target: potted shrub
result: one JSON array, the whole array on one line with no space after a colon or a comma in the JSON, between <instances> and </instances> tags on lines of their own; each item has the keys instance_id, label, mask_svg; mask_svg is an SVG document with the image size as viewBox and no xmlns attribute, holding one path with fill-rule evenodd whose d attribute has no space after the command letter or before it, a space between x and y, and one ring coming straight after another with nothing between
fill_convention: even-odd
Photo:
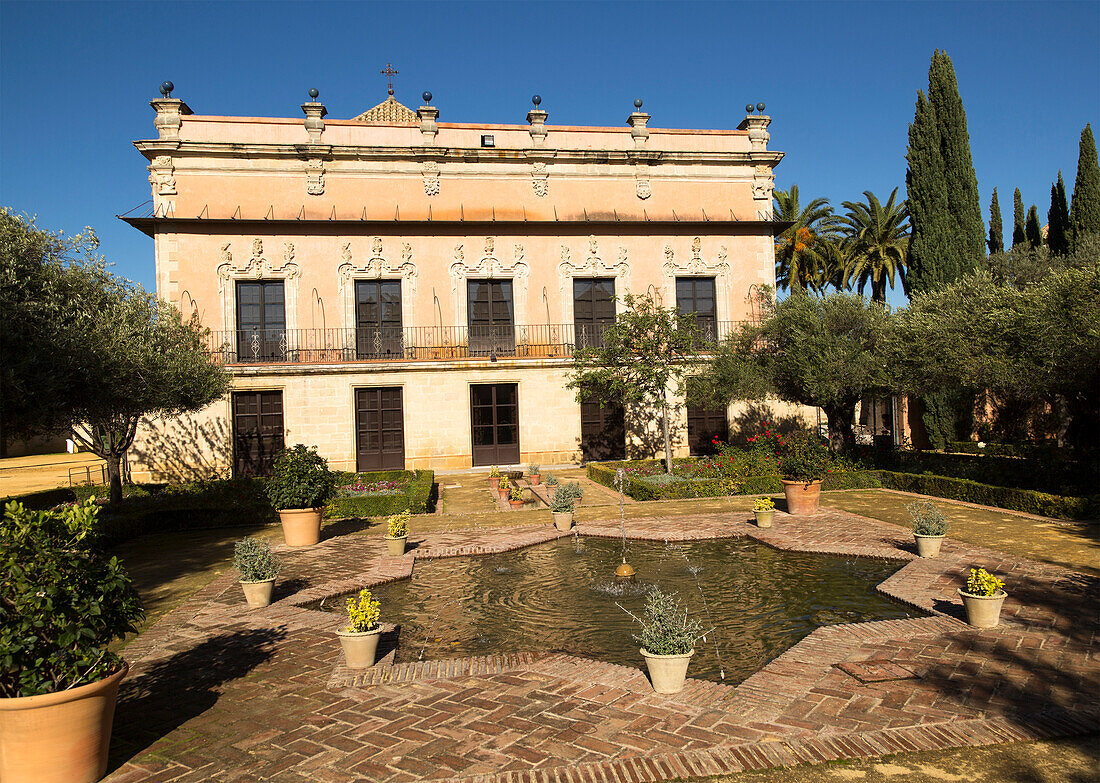
<instances>
[{"instance_id":1,"label":"potted shrub","mask_svg":"<svg viewBox=\"0 0 1100 783\"><path fill-rule=\"evenodd\" d=\"M498 490L498 497L503 499L508 497L510 493L511 483L506 475L500 478L497 488Z\"/></svg>"},{"instance_id":2,"label":"potted shrub","mask_svg":"<svg viewBox=\"0 0 1100 783\"><path fill-rule=\"evenodd\" d=\"M963 602L969 625L980 628L995 628L998 624L1002 607L1007 594L1003 589L1005 583L982 568L971 568L966 590L958 589Z\"/></svg>"},{"instance_id":3,"label":"potted shrub","mask_svg":"<svg viewBox=\"0 0 1100 783\"><path fill-rule=\"evenodd\" d=\"M387 518L387 532L385 539L388 552L391 556L400 556L404 554L408 535L408 523L411 517L411 512L408 508L401 512Z\"/></svg>"},{"instance_id":4,"label":"potted shrub","mask_svg":"<svg viewBox=\"0 0 1100 783\"><path fill-rule=\"evenodd\" d=\"M517 510L522 508L524 504L523 493L521 488L517 485L512 485L509 492L509 504L513 510Z\"/></svg>"},{"instance_id":5,"label":"potted shrub","mask_svg":"<svg viewBox=\"0 0 1100 783\"><path fill-rule=\"evenodd\" d=\"M548 475L546 481L546 485L555 487L559 485L559 481L558 478L552 475Z\"/></svg>"},{"instance_id":6,"label":"potted shrub","mask_svg":"<svg viewBox=\"0 0 1100 783\"><path fill-rule=\"evenodd\" d=\"M490 467L489 480L491 491L496 492L501 478L501 474L498 466L494 465Z\"/></svg>"},{"instance_id":7,"label":"potted shrub","mask_svg":"<svg viewBox=\"0 0 1100 783\"><path fill-rule=\"evenodd\" d=\"M268 542L255 538L245 538L236 543L234 549L234 566L240 574L240 582L249 608L261 608L270 605L275 581L282 565L271 552Z\"/></svg>"},{"instance_id":8,"label":"potted shrub","mask_svg":"<svg viewBox=\"0 0 1100 783\"><path fill-rule=\"evenodd\" d=\"M641 634L632 636L641 646L640 653L645 661L654 691L663 694L674 694L683 690L687 671L696 641L705 634L699 621L689 618L686 610L680 607L676 594L667 594L656 588L647 595L642 618L633 617L642 627Z\"/></svg>"},{"instance_id":9,"label":"potted shrub","mask_svg":"<svg viewBox=\"0 0 1100 783\"><path fill-rule=\"evenodd\" d=\"M296 547L313 545L319 542L323 507L333 495L335 490L335 475L329 470L327 462L315 449L299 444L281 452L275 459L272 475L266 482L266 491L281 520L286 545Z\"/></svg>"},{"instance_id":10,"label":"potted shrub","mask_svg":"<svg viewBox=\"0 0 1100 783\"><path fill-rule=\"evenodd\" d=\"M771 498L765 497L761 497L754 500L754 513L757 526L761 528L768 528L772 526L775 509L775 505Z\"/></svg>"},{"instance_id":11,"label":"potted shrub","mask_svg":"<svg viewBox=\"0 0 1100 783\"><path fill-rule=\"evenodd\" d=\"M529 477L531 485L538 486L541 482L541 475L540 471L541 465L534 463L528 466Z\"/></svg>"},{"instance_id":12,"label":"potted shrub","mask_svg":"<svg viewBox=\"0 0 1100 783\"><path fill-rule=\"evenodd\" d=\"M949 526L948 521L940 509L928 501L919 501L906 506L913 524L913 529L918 555L923 558L933 558L939 555L941 545Z\"/></svg>"},{"instance_id":13,"label":"potted shrub","mask_svg":"<svg viewBox=\"0 0 1100 783\"><path fill-rule=\"evenodd\" d=\"M368 588L359 591L358 598L351 597L347 599L348 624L337 632L348 668L367 668L374 665L381 631L380 620L380 602L373 598Z\"/></svg>"},{"instance_id":14,"label":"potted shrub","mask_svg":"<svg viewBox=\"0 0 1100 783\"><path fill-rule=\"evenodd\" d=\"M784 487L788 513L794 515L804 515L813 514L818 511L821 487L821 483L828 471L829 457L826 448L815 435L792 435L785 437L778 436L779 454L777 463Z\"/></svg>"},{"instance_id":15,"label":"potted shrub","mask_svg":"<svg viewBox=\"0 0 1100 783\"><path fill-rule=\"evenodd\" d=\"M94 540L98 507L93 497L81 504L48 511L29 511L18 503L7 503L0 528L0 570L3 587L0 614L0 777L5 783L90 783L102 777L107 769L110 738L119 684L129 670L125 661L108 647L114 641L135 630L144 616L140 597L118 559L102 552Z\"/></svg>"},{"instance_id":16,"label":"potted shrub","mask_svg":"<svg viewBox=\"0 0 1100 783\"><path fill-rule=\"evenodd\" d=\"M550 508L555 526L560 531L566 532L572 528L575 503L584 495L578 482L569 482L565 484L559 484L555 481L557 487L550 501Z\"/></svg>"}]
</instances>

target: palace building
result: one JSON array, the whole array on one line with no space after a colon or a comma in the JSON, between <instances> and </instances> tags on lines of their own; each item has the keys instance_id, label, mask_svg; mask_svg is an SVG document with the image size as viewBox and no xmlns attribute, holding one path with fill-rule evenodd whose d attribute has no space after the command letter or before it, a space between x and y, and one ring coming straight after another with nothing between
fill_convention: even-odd
<instances>
[{"instance_id":1,"label":"palace building","mask_svg":"<svg viewBox=\"0 0 1100 783\"><path fill-rule=\"evenodd\" d=\"M388 99L351 119L331 119L314 89L297 119L200 115L166 89L152 104L157 137L134 142L148 163L152 208L121 218L154 239L157 294L211 329L210 352L232 372L232 392L197 415L144 425L131 453L134 478L179 479L230 468L237 474L262 473L283 444L314 444L335 469L452 468L527 462L554 464L646 453L654 424L648 412L580 403L566 386L573 349L597 341L627 292L655 294L666 305L694 312L706 339L716 339L758 312L761 287L774 285L774 236L785 227L772 218L773 171L784 155L768 149L770 118L752 107L736 129L696 130L651 128L638 100L623 127L552 126L537 95L523 125L443 123L429 93L416 111L396 101L391 87ZM729 412L680 407L676 446L681 455L706 448L714 434L724 435Z\"/></svg>"}]
</instances>

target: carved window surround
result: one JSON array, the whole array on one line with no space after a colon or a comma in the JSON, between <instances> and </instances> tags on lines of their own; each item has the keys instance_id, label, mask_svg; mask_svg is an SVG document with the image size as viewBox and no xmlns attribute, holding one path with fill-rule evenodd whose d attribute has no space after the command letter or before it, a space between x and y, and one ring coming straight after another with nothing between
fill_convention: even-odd
<instances>
[{"instance_id":1,"label":"carved window surround","mask_svg":"<svg viewBox=\"0 0 1100 783\"><path fill-rule=\"evenodd\" d=\"M486 237L480 261L467 263L464 258L464 251L462 243L455 245L454 258L449 269L452 303L456 327L467 326L467 287L462 283L469 278L481 278L490 279L501 278L512 279L514 302L513 321L519 324L526 323L528 314L527 307L528 281L530 273L529 265L524 259L524 247L517 242L513 248L513 260L509 263L496 257L494 237Z\"/></svg>"},{"instance_id":2,"label":"carved window surround","mask_svg":"<svg viewBox=\"0 0 1100 783\"><path fill-rule=\"evenodd\" d=\"M701 238L696 236L692 241L690 256L678 256L669 244L664 247L665 261L662 266L665 278L664 285L664 296L665 306L676 306L676 277L681 276L715 276L716 319L720 322L729 320L729 300L731 269L727 259L728 251L725 245L720 246L713 262L703 258Z\"/></svg>"},{"instance_id":3,"label":"carved window surround","mask_svg":"<svg viewBox=\"0 0 1100 783\"><path fill-rule=\"evenodd\" d=\"M389 261L381 237L373 237L370 242L370 253L364 261L357 263L353 260L352 242L345 243L342 252L342 262L337 270L339 292L345 328L354 329L356 325L356 307L355 280L397 278L401 279L402 315L404 325L415 325L415 306L418 276L417 268L412 259L411 244L403 241L400 262Z\"/></svg>"},{"instance_id":4,"label":"carved window surround","mask_svg":"<svg viewBox=\"0 0 1100 783\"><path fill-rule=\"evenodd\" d=\"M222 247L221 262L217 269L219 284L219 293L223 315L223 327L227 332L236 329L236 280L284 280L284 287L286 327L289 332L298 328L297 315L298 288L301 275L301 268L294 260L295 247L291 241L284 242L281 265L269 260L264 253L263 240L257 238L252 240L251 255L243 265L233 263L232 243L228 242Z\"/></svg>"},{"instance_id":5,"label":"carved window surround","mask_svg":"<svg viewBox=\"0 0 1100 783\"><path fill-rule=\"evenodd\" d=\"M574 308L572 280L577 277L612 277L615 282L616 306L616 312L621 312L626 308L621 298L630 288L630 268L627 249L620 246L617 261L613 263L606 261L601 257L597 237L589 236L587 254L574 260L568 245L561 245L560 256L561 260L558 265L559 295L562 306L562 323L572 323L574 318Z\"/></svg>"}]
</instances>

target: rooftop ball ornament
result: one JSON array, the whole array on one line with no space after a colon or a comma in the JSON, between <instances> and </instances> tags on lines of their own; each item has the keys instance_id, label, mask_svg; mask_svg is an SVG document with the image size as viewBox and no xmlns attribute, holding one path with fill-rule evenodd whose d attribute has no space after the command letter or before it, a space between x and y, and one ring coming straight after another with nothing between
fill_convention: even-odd
<instances>
[{"instance_id":1,"label":"rooftop ball ornament","mask_svg":"<svg viewBox=\"0 0 1100 783\"><path fill-rule=\"evenodd\" d=\"M433 97L432 93L429 91L424 91L422 94L422 98L426 104L430 104Z\"/></svg>"},{"instance_id":2,"label":"rooftop ball ornament","mask_svg":"<svg viewBox=\"0 0 1100 783\"><path fill-rule=\"evenodd\" d=\"M307 91L309 96L312 101L316 101L319 95L319 92L317 88L311 88Z\"/></svg>"},{"instance_id":3,"label":"rooftop ball ornament","mask_svg":"<svg viewBox=\"0 0 1100 783\"><path fill-rule=\"evenodd\" d=\"M531 100L533 105L537 108L541 105L542 99L540 95L536 94L533 95Z\"/></svg>"},{"instance_id":4,"label":"rooftop ball ornament","mask_svg":"<svg viewBox=\"0 0 1100 783\"><path fill-rule=\"evenodd\" d=\"M160 86L159 89L160 94L165 98L170 98L173 90L174 86L173 82L165 80Z\"/></svg>"},{"instance_id":5,"label":"rooftop ball ornament","mask_svg":"<svg viewBox=\"0 0 1100 783\"><path fill-rule=\"evenodd\" d=\"M766 107L764 102L760 102L756 104L756 108L759 112L763 112L764 111Z\"/></svg>"},{"instance_id":6,"label":"rooftop ball ornament","mask_svg":"<svg viewBox=\"0 0 1100 783\"><path fill-rule=\"evenodd\" d=\"M754 108L753 104L749 103L751 104L747 104L745 108L746 112L751 114Z\"/></svg>"}]
</instances>

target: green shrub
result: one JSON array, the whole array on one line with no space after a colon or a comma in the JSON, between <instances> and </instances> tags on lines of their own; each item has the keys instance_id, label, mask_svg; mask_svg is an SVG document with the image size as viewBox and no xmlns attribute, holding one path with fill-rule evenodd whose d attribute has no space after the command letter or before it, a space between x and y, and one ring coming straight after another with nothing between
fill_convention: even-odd
<instances>
[{"instance_id":1,"label":"green shrub","mask_svg":"<svg viewBox=\"0 0 1100 783\"><path fill-rule=\"evenodd\" d=\"M1097 466L1086 460L1077 461L1057 453L1025 459L989 455L983 456L929 452L885 451L867 453L863 461L869 466L895 472L916 474L927 473L999 486L1034 490L1064 495L1079 495L1091 492L1096 485Z\"/></svg>"},{"instance_id":2,"label":"green shrub","mask_svg":"<svg viewBox=\"0 0 1100 783\"><path fill-rule=\"evenodd\" d=\"M642 618L633 617L642 627L641 633L632 637L649 653L655 655L681 655L691 652L694 648L696 641L706 633L698 620L690 618L686 610L680 606L677 594L664 593L658 588L653 588L646 597Z\"/></svg>"},{"instance_id":3,"label":"green shrub","mask_svg":"<svg viewBox=\"0 0 1100 783\"><path fill-rule=\"evenodd\" d=\"M945 536L949 528L949 522L940 509L926 499L905 505L913 525L913 531L915 535L924 536Z\"/></svg>"},{"instance_id":4,"label":"green shrub","mask_svg":"<svg viewBox=\"0 0 1100 783\"><path fill-rule=\"evenodd\" d=\"M330 518L360 518L389 516L408 510L415 515L432 511L434 483L434 471L391 471L354 474L339 474L340 483L351 483L357 480L366 483L383 480L408 480L402 491L392 495L368 495L353 497L333 497L325 507L325 517Z\"/></svg>"},{"instance_id":5,"label":"green shrub","mask_svg":"<svg viewBox=\"0 0 1100 783\"><path fill-rule=\"evenodd\" d=\"M246 538L236 542L234 549L234 566L239 573L241 582L255 582L271 580L276 578L281 569L281 563L272 553L267 542L256 538Z\"/></svg>"},{"instance_id":6,"label":"green shrub","mask_svg":"<svg viewBox=\"0 0 1100 783\"><path fill-rule=\"evenodd\" d=\"M796 434L788 436L780 442L778 462L778 471L785 480L810 482L824 479L832 465L829 453L825 446L815 434Z\"/></svg>"},{"instance_id":7,"label":"green shrub","mask_svg":"<svg viewBox=\"0 0 1100 783\"><path fill-rule=\"evenodd\" d=\"M571 513L574 509L575 503L583 497L583 492L580 486L579 482L569 482L559 485L552 495L550 502L550 510L554 513Z\"/></svg>"},{"instance_id":8,"label":"green shrub","mask_svg":"<svg viewBox=\"0 0 1100 783\"><path fill-rule=\"evenodd\" d=\"M302 444L298 444L291 448L283 450L276 456L271 475L265 486L273 506L278 510L316 508L323 507L332 497L335 489L336 477L329 468L326 460L318 454L315 447L309 448Z\"/></svg>"},{"instance_id":9,"label":"green shrub","mask_svg":"<svg viewBox=\"0 0 1100 783\"><path fill-rule=\"evenodd\" d=\"M122 664L120 656L108 650L109 643L135 630L144 615L140 598L119 560L103 553L96 538L98 506L88 501L75 506L52 511L30 511L18 503L6 504L0 531L0 571L3 589L0 605L0 697L25 697L58 691L100 680L116 672Z\"/></svg>"},{"instance_id":10,"label":"green shrub","mask_svg":"<svg viewBox=\"0 0 1100 783\"><path fill-rule=\"evenodd\" d=\"M887 488L1013 510L1047 517L1067 519L1088 519L1100 516L1100 495L1083 496L1079 497L1054 495L1031 490L989 485L967 480L926 474L911 474L888 471L878 471L883 487Z\"/></svg>"}]
</instances>

